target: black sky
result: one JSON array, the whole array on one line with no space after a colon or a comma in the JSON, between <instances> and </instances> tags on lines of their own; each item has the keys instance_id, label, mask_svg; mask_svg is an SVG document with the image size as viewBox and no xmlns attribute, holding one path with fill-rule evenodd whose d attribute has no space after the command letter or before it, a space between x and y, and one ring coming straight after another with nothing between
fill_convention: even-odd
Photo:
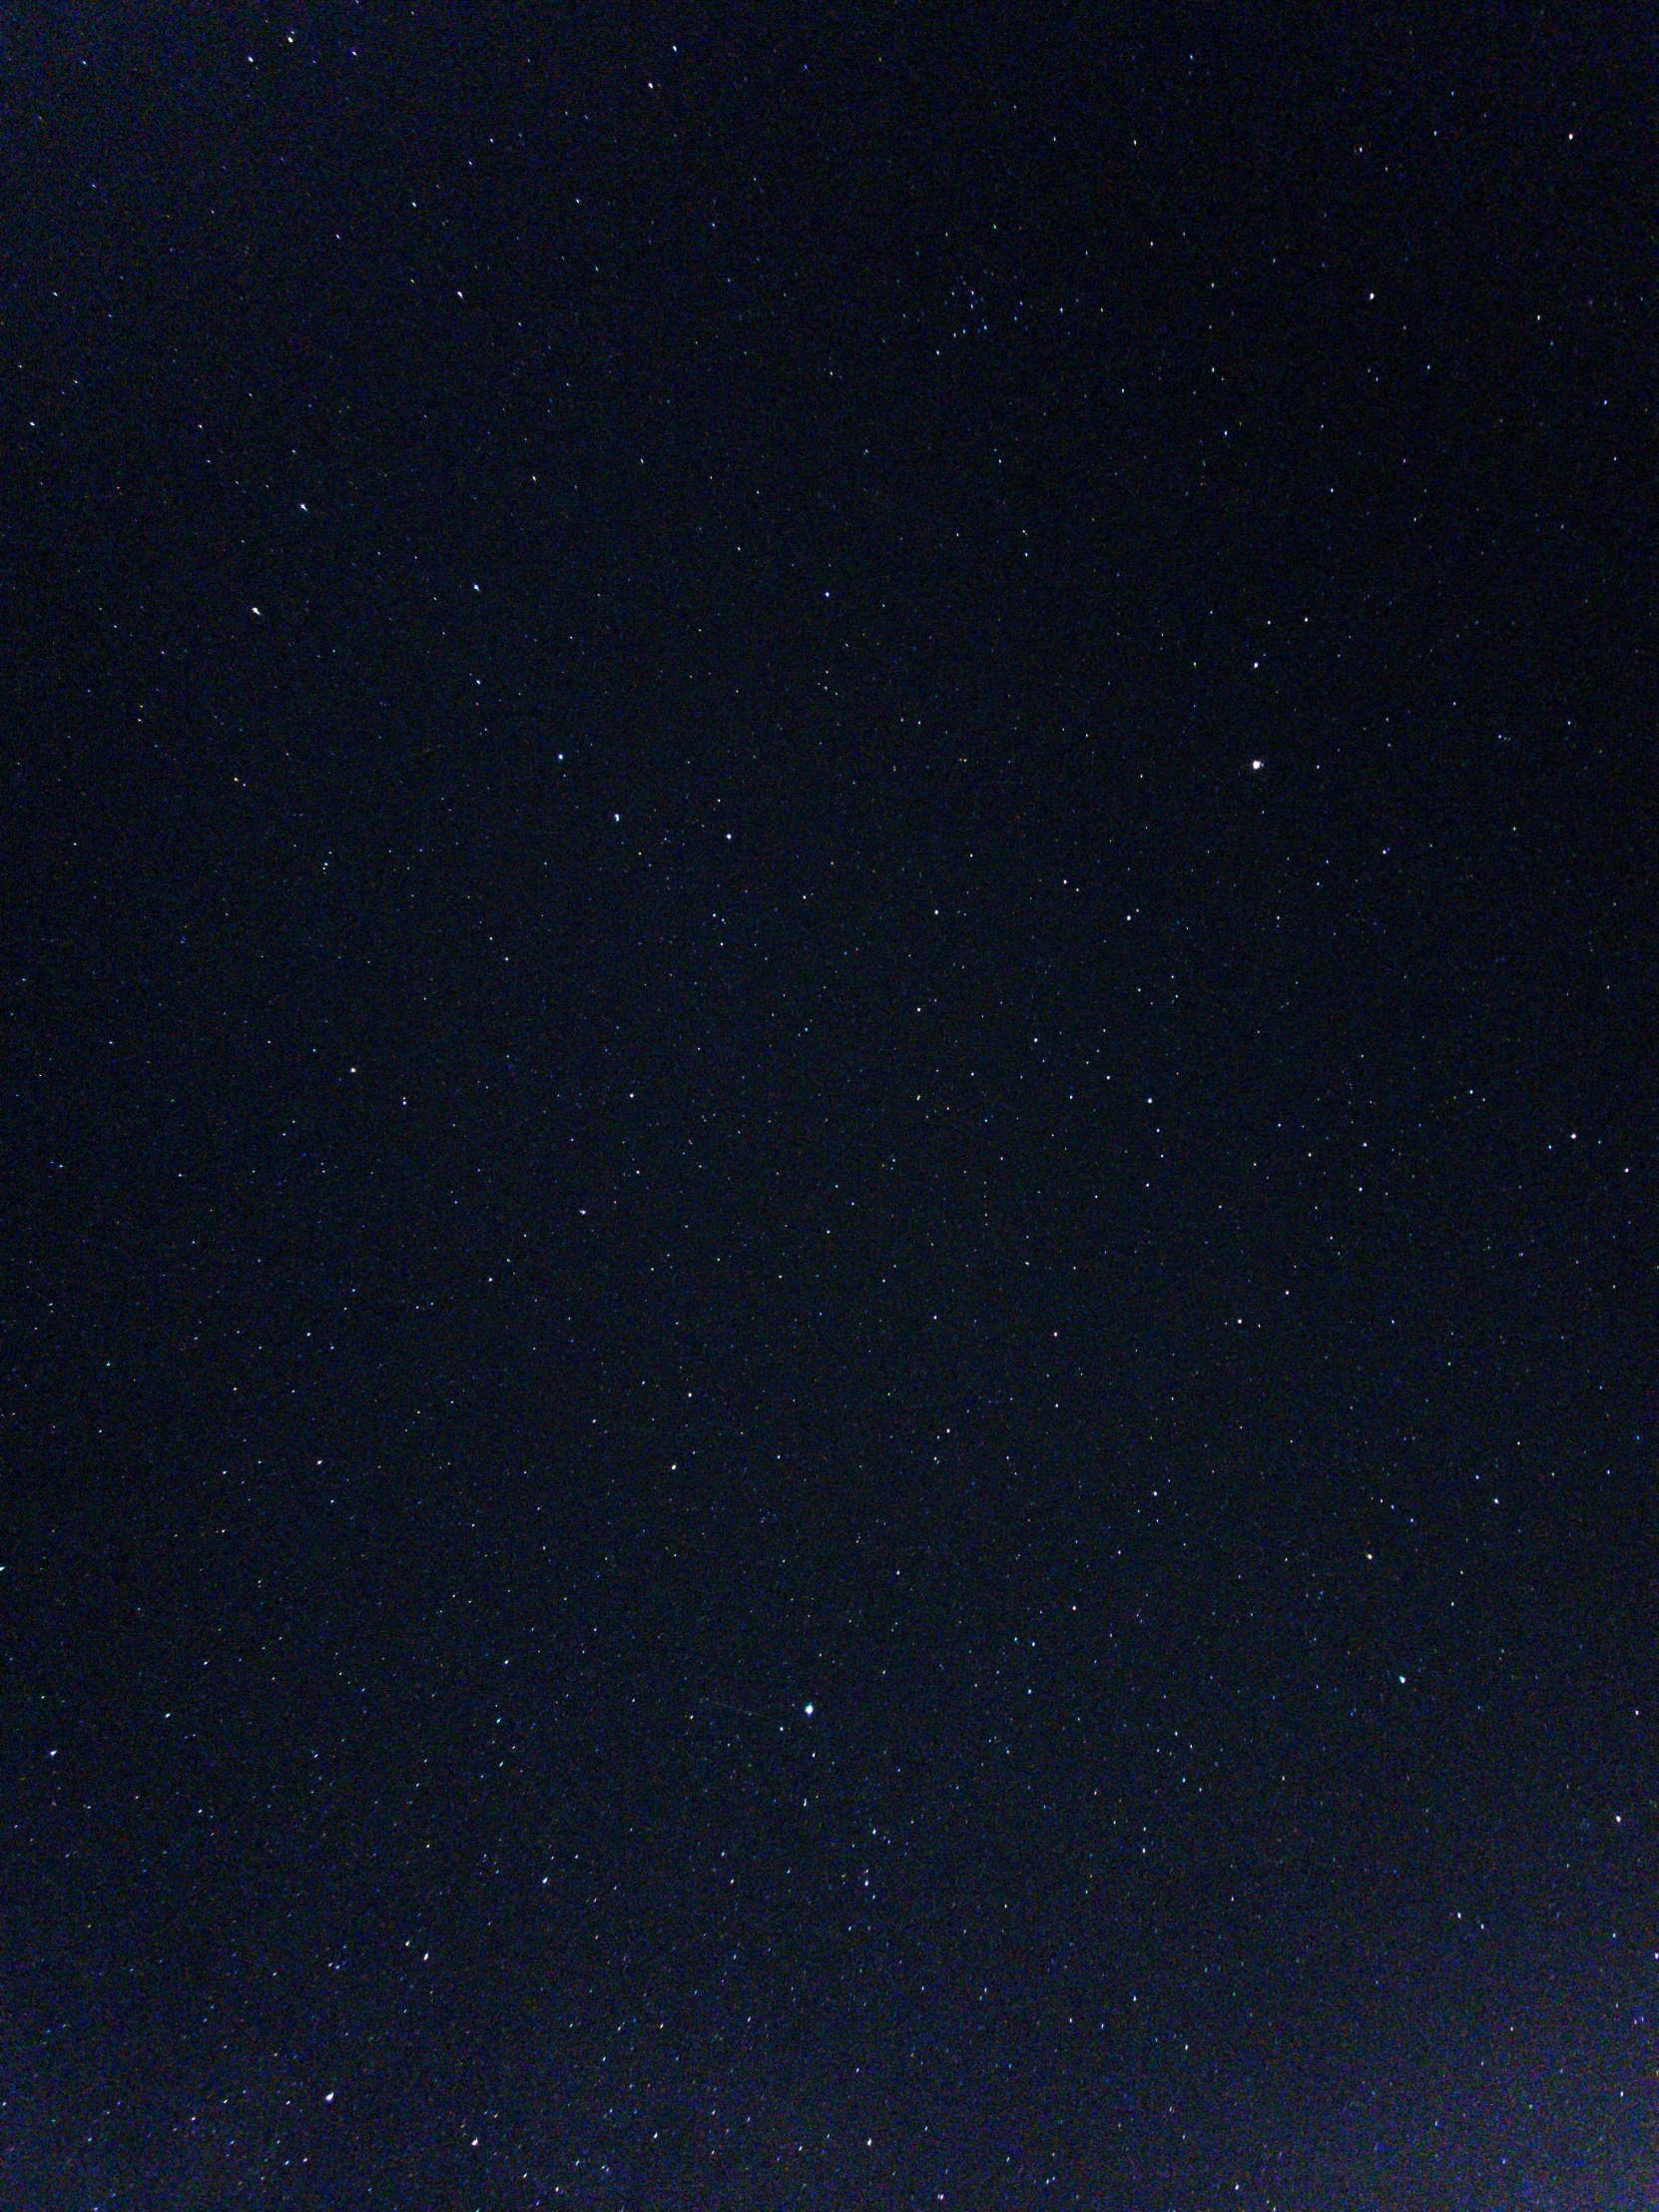
<instances>
[{"instance_id":1,"label":"black sky","mask_svg":"<svg viewBox=\"0 0 1659 2212\"><path fill-rule=\"evenodd\" d=\"M1134 10L205 8L52 5L9 27L3 87L6 1155L0 1504L0 2207L582 2208L1618 2208L1657 2203L1653 1513L1653 39L1636 12Z\"/></svg>"}]
</instances>

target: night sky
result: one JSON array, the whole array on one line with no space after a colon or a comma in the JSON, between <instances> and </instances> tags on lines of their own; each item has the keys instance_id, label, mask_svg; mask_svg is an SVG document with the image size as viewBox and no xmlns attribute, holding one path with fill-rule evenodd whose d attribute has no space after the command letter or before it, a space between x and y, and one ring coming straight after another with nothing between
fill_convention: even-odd
<instances>
[{"instance_id":1,"label":"night sky","mask_svg":"<svg viewBox=\"0 0 1659 2212\"><path fill-rule=\"evenodd\" d=\"M0 2206L7 2212L424 2211L1627 2212L1659 2202L1653 1105L1656 958L1653 37L1639 10L995 9L109 5L14 12L2 76L5 1157L0 1416Z\"/></svg>"}]
</instances>

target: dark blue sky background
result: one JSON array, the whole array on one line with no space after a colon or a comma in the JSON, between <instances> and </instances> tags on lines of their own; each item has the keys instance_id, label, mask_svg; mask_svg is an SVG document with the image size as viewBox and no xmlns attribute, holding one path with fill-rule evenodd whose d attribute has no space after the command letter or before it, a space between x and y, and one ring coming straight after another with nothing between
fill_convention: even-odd
<instances>
[{"instance_id":1,"label":"dark blue sky background","mask_svg":"<svg viewBox=\"0 0 1659 2212\"><path fill-rule=\"evenodd\" d=\"M6 1107L11 1159L0 1483L0 2206L141 2207L1637 2207L1654 2187L1652 340L1650 53L1621 15L1177 12L538 11L50 9L13 31L6 77Z\"/></svg>"}]
</instances>

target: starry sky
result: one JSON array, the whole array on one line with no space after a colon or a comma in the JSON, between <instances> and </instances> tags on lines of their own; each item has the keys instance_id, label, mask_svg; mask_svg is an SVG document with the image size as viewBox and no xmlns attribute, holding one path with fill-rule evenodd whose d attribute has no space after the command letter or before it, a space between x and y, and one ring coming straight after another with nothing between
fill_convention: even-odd
<instances>
[{"instance_id":1,"label":"starry sky","mask_svg":"<svg viewBox=\"0 0 1659 2212\"><path fill-rule=\"evenodd\" d=\"M0 2208L525 2212L1628 2212L1657 2203L1654 1624L1652 44L1633 11L1087 8L493 6L83 4L13 21L5 65L5 1111L13 1197L0 1265Z\"/></svg>"}]
</instances>

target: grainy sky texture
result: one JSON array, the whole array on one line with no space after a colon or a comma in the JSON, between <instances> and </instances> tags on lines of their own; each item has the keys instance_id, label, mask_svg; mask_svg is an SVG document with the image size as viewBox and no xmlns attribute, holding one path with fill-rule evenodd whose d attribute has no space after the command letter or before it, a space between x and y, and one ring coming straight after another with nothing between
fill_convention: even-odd
<instances>
[{"instance_id":1,"label":"grainy sky texture","mask_svg":"<svg viewBox=\"0 0 1659 2212\"><path fill-rule=\"evenodd\" d=\"M95 5L23 11L4 52L5 1133L0 1514L0 2204L8 2212L1635 2212L1655 2200L1654 952L1653 43L1636 10L986 9Z\"/></svg>"}]
</instances>

